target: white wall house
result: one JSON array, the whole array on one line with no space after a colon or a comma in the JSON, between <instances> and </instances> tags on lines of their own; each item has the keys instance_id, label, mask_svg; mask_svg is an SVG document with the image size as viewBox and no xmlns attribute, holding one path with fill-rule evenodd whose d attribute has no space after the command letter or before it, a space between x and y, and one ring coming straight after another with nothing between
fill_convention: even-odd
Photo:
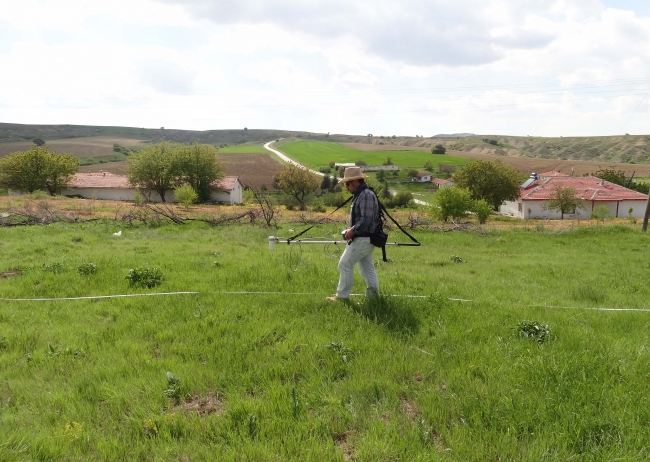
<instances>
[{"instance_id":1,"label":"white wall house","mask_svg":"<svg viewBox=\"0 0 650 462\"><path fill-rule=\"evenodd\" d=\"M131 201L135 199L136 188L131 187L128 182L128 178L124 175L118 175L107 172L99 173L76 173L68 188L62 191L62 195L96 199L101 200L112 200ZM210 200L217 202L226 203L231 205L242 203L243 195L243 186L238 177L230 176L214 182ZM159 193L141 191L142 199L153 202L162 202ZM166 202L177 202L172 189L165 192Z\"/></svg>"},{"instance_id":2,"label":"white wall house","mask_svg":"<svg viewBox=\"0 0 650 462\"><path fill-rule=\"evenodd\" d=\"M361 170L370 172L371 171L378 171L382 170L389 171L396 171L400 168L396 165L384 165L370 166L366 165L364 166L360 166ZM349 167L354 167L357 165L354 163L335 163L335 168L342 167L346 168Z\"/></svg>"},{"instance_id":3,"label":"white wall house","mask_svg":"<svg viewBox=\"0 0 650 462\"><path fill-rule=\"evenodd\" d=\"M588 219L595 208L602 205L606 206L611 217L620 218L626 218L630 216L637 218L643 218L648 196L613 183L594 177L571 177L564 175L557 175L553 176L540 174L537 180L531 179L522 185L519 198L514 201L505 201L500 208L500 212L520 218L549 219L558 219L562 217L560 212L545 209L545 207L553 197L553 190L559 185L564 188L573 187L576 191L576 195L581 201L582 208L577 208L572 213L564 214L564 219Z\"/></svg>"},{"instance_id":4,"label":"white wall house","mask_svg":"<svg viewBox=\"0 0 650 462\"><path fill-rule=\"evenodd\" d=\"M411 178L412 182L428 183L431 182L431 174L427 173L419 173L415 176Z\"/></svg>"}]
</instances>

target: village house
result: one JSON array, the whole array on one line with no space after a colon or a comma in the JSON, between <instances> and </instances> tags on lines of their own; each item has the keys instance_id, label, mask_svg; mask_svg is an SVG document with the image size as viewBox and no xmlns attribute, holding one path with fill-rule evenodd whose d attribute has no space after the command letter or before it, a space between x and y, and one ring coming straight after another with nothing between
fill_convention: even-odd
<instances>
[{"instance_id":1,"label":"village house","mask_svg":"<svg viewBox=\"0 0 650 462\"><path fill-rule=\"evenodd\" d=\"M377 165L373 166L365 165L361 165L360 167L362 171L367 172L384 170L385 171L396 171L400 168L396 165ZM358 166L354 163L335 163L335 168L342 168L353 167Z\"/></svg>"},{"instance_id":2,"label":"village house","mask_svg":"<svg viewBox=\"0 0 650 462\"><path fill-rule=\"evenodd\" d=\"M98 173L79 173L75 174L67 189L62 191L62 195L75 197L92 198L102 200L112 200L131 201L135 200L136 189L129 185L127 176L114 174L106 172ZM243 197L243 186L237 176L227 176L212 183L213 189L210 196L211 201L233 205L242 203ZM158 193L141 191L143 199L153 202L160 202L161 198ZM166 202L177 202L172 189L165 193Z\"/></svg>"},{"instance_id":3,"label":"village house","mask_svg":"<svg viewBox=\"0 0 650 462\"><path fill-rule=\"evenodd\" d=\"M521 218L554 219L561 219L561 213L557 211L544 209L553 198L553 190L559 185L564 188L573 187L576 191L576 195L582 202L582 207L568 214L563 214L565 219L583 218L589 219L594 208L603 205L607 207L610 216L616 218L643 218L648 196L638 192L593 176L581 177L573 177L557 172L546 172L538 175L534 174L521 186L519 198L514 201L505 201L499 212Z\"/></svg>"},{"instance_id":4,"label":"village house","mask_svg":"<svg viewBox=\"0 0 650 462\"><path fill-rule=\"evenodd\" d=\"M413 182L426 183L431 182L431 174L429 173L418 173L418 174L412 177L411 180Z\"/></svg>"}]
</instances>

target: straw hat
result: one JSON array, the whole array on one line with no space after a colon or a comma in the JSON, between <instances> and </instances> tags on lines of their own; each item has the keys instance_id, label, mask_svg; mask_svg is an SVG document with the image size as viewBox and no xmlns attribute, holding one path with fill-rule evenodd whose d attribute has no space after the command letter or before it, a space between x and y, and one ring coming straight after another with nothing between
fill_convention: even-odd
<instances>
[{"instance_id":1,"label":"straw hat","mask_svg":"<svg viewBox=\"0 0 650 462\"><path fill-rule=\"evenodd\" d=\"M347 183L347 182L364 178L367 178L367 176L363 174L360 167L347 167L344 172L344 176L341 180L342 182Z\"/></svg>"}]
</instances>

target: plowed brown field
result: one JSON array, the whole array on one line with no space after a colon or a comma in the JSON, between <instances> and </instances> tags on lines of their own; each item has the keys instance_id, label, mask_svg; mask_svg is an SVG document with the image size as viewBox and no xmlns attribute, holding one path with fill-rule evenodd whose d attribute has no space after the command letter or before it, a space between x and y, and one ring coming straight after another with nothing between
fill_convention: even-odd
<instances>
[{"instance_id":1,"label":"plowed brown field","mask_svg":"<svg viewBox=\"0 0 650 462\"><path fill-rule=\"evenodd\" d=\"M113 147L115 143L125 147L140 146L143 140L132 139L117 137L107 137L100 136L96 137L91 137L67 139L55 140L46 140L46 144L54 151L61 153L68 153L80 158L106 156L114 154ZM0 143L0 157L8 155L14 152L28 150L33 146L33 142L28 141L22 142L14 142Z\"/></svg>"},{"instance_id":2,"label":"plowed brown field","mask_svg":"<svg viewBox=\"0 0 650 462\"><path fill-rule=\"evenodd\" d=\"M585 161L513 157L480 154L476 154L464 151L447 151L447 154L455 156L468 158L477 160L500 161L504 164L512 166L520 172L524 174L528 174L532 172L540 173L552 170L558 171L570 175L573 167L575 176L582 176L586 174L593 173L600 169L611 168L625 171L628 177L634 172L636 177L646 177L650 176L650 164L641 164L619 163L600 161Z\"/></svg>"},{"instance_id":3,"label":"plowed brown field","mask_svg":"<svg viewBox=\"0 0 650 462\"><path fill-rule=\"evenodd\" d=\"M279 171L282 165L267 154L231 154L221 153L219 158L225 167L225 174L228 176L238 176L243 184L256 188L266 185L266 187L271 188L273 178ZM79 172L98 172L101 170L116 174L126 174L127 161L106 163L79 167Z\"/></svg>"}]
</instances>

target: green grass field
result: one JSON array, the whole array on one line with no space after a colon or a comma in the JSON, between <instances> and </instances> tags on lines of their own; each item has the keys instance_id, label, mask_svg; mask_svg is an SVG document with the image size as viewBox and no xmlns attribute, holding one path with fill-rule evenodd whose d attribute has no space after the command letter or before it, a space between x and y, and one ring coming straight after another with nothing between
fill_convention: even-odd
<instances>
[{"instance_id":1,"label":"green grass field","mask_svg":"<svg viewBox=\"0 0 650 462\"><path fill-rule=\"evenodd\" d=\"M389 264L375 260L384 297L375 303L356 298L360 305L327 304L324 297L333 293L337 280L336 259L328 257L321 246L282 246L268 250L267 235L286 236L305 225L285 222L277 231L252 224L213 228L200 223L158 227L130 227L110 220L93 223L0 228L0 298L49 298L196 292L191 294L42 301L0 301L0 451L2 461L152 460L346 461L427 460L456 461L518 460L647 460L650 456L650 396L647 392L649 314L647 309L649 267L644 252L650 245L650 236L625 226L595 226L553 233L539 228L518 231L442 232L412 231L423 244L421 248L388 248ZM159 267L163 284L152 289L131 287L126 278L131 268ZM310 236L337 237L343 222L315 228ZM525 321L537 321L538 330L523 329ZM354 293L364 290L357 274ZM597 311L598 306L631 311ZM391 297L387 295L417 295L425 298ZM97 274L87 274L92 262Z\"/></svg>"},{"instance_id":2,"label":"green grass field","mask_svg":"<svg viewBox=\"0 0 650 462\"><path fill-rule=\"evenodd\" d=\"M401 168L422 168L426 162L430 162L434 165L444 164L460 166L468 163L472 160L454 156L434 154L421 151L410 150L398 151L360 151L337 143L327 142L299 140L280 145L279 149L298 162L309 167L317 170L321 167L328 166L328 162L351 163L362 160L369 165L381 165L389 156L393 163Z\"/></svg>"}]
</instances>

